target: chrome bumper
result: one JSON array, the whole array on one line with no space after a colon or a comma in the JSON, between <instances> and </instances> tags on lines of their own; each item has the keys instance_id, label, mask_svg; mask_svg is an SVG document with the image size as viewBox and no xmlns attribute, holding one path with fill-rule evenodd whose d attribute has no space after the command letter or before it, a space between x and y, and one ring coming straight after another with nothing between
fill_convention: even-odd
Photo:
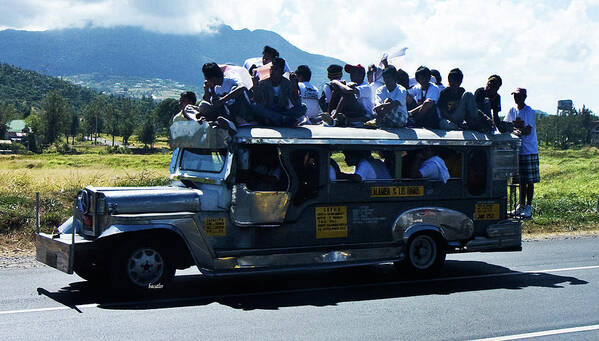
<instances>
[{"instance_id":1,"label":"chrome bumper","mask_svg":"<svg viewBox=\"0 0 599 341\"><path fill-rule=\"evenodd\" d=\"M57 236L43 233L38 233L35 241L36 249L36 260L47 265L69 274L73 274L73 269L75 250L81 244L86 244L91 242L76 234L74 236L71 234L61 234Z\"/></svg>"},{"instance_id":2,"label":"chrome bumper","mask_svg":"<svg viewBox=\"0 0 599 341\"><path fill-rule=\"evenodd\" d=\"M468 251L521 251L522 237L521 222L518 220L505 220L489 226L487 229L487 237L477 237L467 243L465 249Z\"/></svg>"}]
</instances>

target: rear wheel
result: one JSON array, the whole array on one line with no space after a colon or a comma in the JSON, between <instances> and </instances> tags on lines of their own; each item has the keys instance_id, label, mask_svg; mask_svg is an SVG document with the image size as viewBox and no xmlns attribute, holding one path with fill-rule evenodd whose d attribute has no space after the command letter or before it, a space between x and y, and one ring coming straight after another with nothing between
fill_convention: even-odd
<instances>
[{"instance_id":1,"label":"rear wheel","mask_svg":"<svg viewBox=\"0 0 599 341\"><path fill-rule=\"evenodd\" d=\"M402 269L404 268L418 274L432 274L438 272L442 267L446 257L446 253L445 250L440 242L440 237L436 237L431 234L425 233L414 235L410 240L406 252L406 259L402 262L395 263L395 265Z\"/></svg>"},{"instance_id":2,"label":"rear wheel","mask_svg":"<svg viewBox=\"0 0 599 341\"><path fill-rule=\"evenodd\" d=\"M118 286L133 289L162 289L174 277L175 269L172 256L157 242L153 241L137 243L131 246L126 245L119 250L114 259L114 268L119 270L115 272L115 282Z\"/></svg>"}]
</instances>

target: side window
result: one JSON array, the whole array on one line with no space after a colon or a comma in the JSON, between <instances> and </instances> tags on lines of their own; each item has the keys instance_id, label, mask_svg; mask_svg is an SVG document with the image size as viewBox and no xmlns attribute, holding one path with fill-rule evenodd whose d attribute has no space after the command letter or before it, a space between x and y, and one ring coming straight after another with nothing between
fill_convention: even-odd
<instances>
[{"instance_id":1,"label":"side window","mask_svg":"<svg viewBox=\"0 0 599 341\"><path fill-rule=\"evenodd\" d=\"M468 192L472 195L480 195L485 193L487 185L487 176L488 160L487 153L483 150L471 150L468 155L467 165L468 175L467 184Z\"/></svg>"},{"instance_id":2,"label":"side window","mask_svg":"<svg viewBox=\"0 0 599 341\"><path fill-rule=\"evenodd\" d=\"M370 181L393 180L395 172L395 155L393 151L389 150L362 150L349 149L336 150L331 153L329 169L329 179L334 182L337 181L351 181L355 182L362 181Z\"/></svg>"},{"instance_id":3,"label":"side window","mask_svg":"<svg viewBox=\"0 0 599 341\"><path fill-rule=\"evenodd\" d=\"M462 154L453 150L449 149L430 146L416 149L411 149L401 152L401 173L402 179L419 179L423 178L432 181L441 181L445 183L451 178L462 178Z\"/></svg>"},{"instance_id":4,"label":"side window","mask_svg":"<svg viewBox=\"0 0 599 341\"><path fill-rule=\"evenodd\" d=\"M318 152L313 149L302 149L300 150L296 150L290 153L291 162L294 172L297 176L297 188L296 193L294 193L293 201L295 205L299 205L307 200L315 198L318 194L320 182L319 176L320 174L320 161Z\"/></svg>"},{"instance_id":5,"label":"side window","mask_svg":"<svg viewBox=\"0 0 599 341\"><path fill-rule=\"evenodd\" d=\"M287 174L281 164L278 150L275 146L265 145L259 145L248 148L248 154L249 160L238 159L240 163L248 163L240 168L238 172L237 182L246 184L249 190L254 191L278 191L285 190L288 186L288 181Z\"/></svg>"},{"instance_id":6,"label":"side window","mask_svg":"<svg viewBox=\"0 0 599 341\"><path fill-rule=\"evenodd\" d=\"M443 149L438 151L438 156L443 159L445 163L451 178L463 178L462 162L463 156L462 152L460 152L450 149Z\"/></svg>"}]
</instances>

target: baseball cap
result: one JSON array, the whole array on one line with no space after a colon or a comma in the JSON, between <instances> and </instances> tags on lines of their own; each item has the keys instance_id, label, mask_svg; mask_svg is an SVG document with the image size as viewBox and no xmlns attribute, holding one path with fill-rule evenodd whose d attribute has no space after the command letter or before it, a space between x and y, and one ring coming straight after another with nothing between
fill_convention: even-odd
<instances>
[{"instance_id":1,"label":"baseball cap","mask_svg":"<svg viewBox=\"0 0 599 341\"><path fill-rule=\"evenodd\" d=\"M362 65L358 64L356 65L346 64L344 68L345 72L348 73L349 73L360 70L363 72L365 72L365 69Z\"/></svg>"}]
</instances>

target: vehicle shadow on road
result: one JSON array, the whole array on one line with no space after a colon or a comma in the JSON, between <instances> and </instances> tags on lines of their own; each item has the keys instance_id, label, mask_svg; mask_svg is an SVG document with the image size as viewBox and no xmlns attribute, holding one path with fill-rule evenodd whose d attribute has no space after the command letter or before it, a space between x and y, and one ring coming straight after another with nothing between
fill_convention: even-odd
<instances>
[{"instance_id":1,"label":"vehicle shadow on road","mask_svg":"<svg viewBox=\"0 0 599 341\"><path fill-rule=\"evenodd\" d=\"M583 285L589 282L574 277L557 275L544 272L523 272L513 271L508 268L477 261L447 261L443 271L437 276L430 278L420 277L399 272L390 264L375 266L305 272L291 272L263 275L250 274L219 277L208 277L200 275L177 276L168 288L159 292L154 291L132 294L92 285L87 282L76 282L55 292L39 287L37 292L78 311L77 306L96 303L99 308L131 310L189 306L199 306L217 303L237 309L251 310L256 309L277 309L282 307L303 306L328 306L344 302L374 300L429 295L449 295L454 293L503 289L518 290L530 287L561 288L571 285Z\"/></svg>"}]
</instances>

